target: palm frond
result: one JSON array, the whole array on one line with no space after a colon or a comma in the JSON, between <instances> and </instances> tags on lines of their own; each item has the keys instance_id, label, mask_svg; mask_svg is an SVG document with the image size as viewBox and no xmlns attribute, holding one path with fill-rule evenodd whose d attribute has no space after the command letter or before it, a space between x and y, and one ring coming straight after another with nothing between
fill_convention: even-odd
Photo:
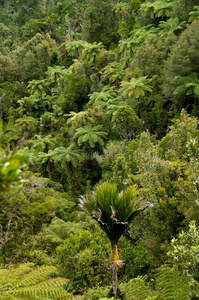
<instances>
[{"instance_id":1,"label":"palm frond","mask_svg":"<svg viewBox=\"0 0 199 300\"><path fill-rule=\"evenodd\" d=\"M100 226L106 233L110 240L117 242L128 225L131 220L142 211L150 206L149 203L137 208L136 201L137 190L134 186L126 188L126 191L119 193L116 184L104 182L103 184L96 186L92 194L85 195L85 197L81 196L80 203L80 207L88 213L98 222Z\"/></svg>"}]
</instances>

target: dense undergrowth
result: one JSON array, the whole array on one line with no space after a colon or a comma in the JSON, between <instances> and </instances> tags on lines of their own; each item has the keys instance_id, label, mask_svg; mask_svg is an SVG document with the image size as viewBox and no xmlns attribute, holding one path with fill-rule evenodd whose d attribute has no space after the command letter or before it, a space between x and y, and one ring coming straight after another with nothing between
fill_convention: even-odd
<instances>
[{"instance_id":1,"label":"dense undergrowth","mask_svg":"<svg viewBox=\"0 0 199 300\"><path fill-rule=\"evenodd\" d=\"M199 133L198 128L199 108L199 8L197 0L147 0L117 1L91 0L59 1L5 0L0 2L0 215L0 273L3 279L0 285L0 299L112 299L111 262L109 256L110 243L106 235L92 218L79 208L80 195L88 195L95 186L107 182L116 184L119 192L132 185L137 191L137 203L149 203L151 207L135 217L118 242L119 256L125 263L118 273L118 299L162 300L171 299L198 299L199 281L199 234L198 230L199 216Z\"/></svg>"}]
</instances>

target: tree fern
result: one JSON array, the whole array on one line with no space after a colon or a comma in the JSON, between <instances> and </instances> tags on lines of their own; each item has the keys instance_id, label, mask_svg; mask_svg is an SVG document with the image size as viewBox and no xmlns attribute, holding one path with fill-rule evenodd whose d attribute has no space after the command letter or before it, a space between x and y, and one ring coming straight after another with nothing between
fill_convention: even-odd
<instances>
[{"instance_id":1,"label":"tree fern","mask_svg":"<svg viewBox=\"0 0 199 300\"><path fill-rule=\"evenodd\" d=\"M73 137L75 140L76 138L79 145L86 143L87 141L92 149L93 148L94 148L96 143L99 143L102 147L104 144L103 138L104 140L107 136L107 133L103 131L101 131L102 125L93 126L90 124L88 124L75 130L77 131Z\"/></svg>"},{"instance_id":2,"label":"tree fern","mask_svg":"<svg viewBox=\"0 0 199 300\"><path fill-rule=\"evenodd\" d=\"M119 62L114 61L106 65L107 66L102 69L103 73L104 72L103 76L106 78L108 77L109 81L116 84L116 86L119 86L120 81L124 78L125 73L125 69L123 65Z\"/></svg>"},{"instance_id":3,"label":"tree fern","mask_svg":"<svg viewBox=\"0 0 199 300\"><path fill-rule=\"evenodd\" d=\"M159 28L161 29L159 33L160 38L161 37L164 37L168 35L169 33L174 32L179 32L185 29L186 27L186 21L180 22L179 21L178 17L172 19L171 18L165 22L166 21L160 21Z\"/></svg>"},{"instance_id":4,"label":"tree fern","mask_svg":"<svg viewBox=\"0 0 199 300\"><path fill-rule=\"evenodd\" d=\"M155 0L157 1L144 3L141 6L141 8L144 12L145 16L148 12L149 13L151 18L157 18L167 16L165 17L170 17L170 13L172 9L173 5L172 1L168 0Z\"/></svg>"},{"instance_id":5,"label":"tree fern","mask_svg":"<svg viewBox=\"0 0 199 300\"><path fill-rule=\"evenodd\" d=\"M70 299L69 295L63 287L68 283L68 280L63 278L56 278L50 279L50 277L56 270L56 268L52 266L44 266L33 268L34 264L22 264L18 268L10 270L6 269L0 269L0 279L1 277L0 286L0 300L13 299L24 299L28 300L37 299Z\"/></svg>"},{"instance_id":6,"label":"tree fern","mask_svg":"<svg viewBox=\"0 0 199 300\"><path fill-rule=\"evenodd\" d=\"M54 137L53 139L51 135L44 136L46 137L42 137L39 135L35 135L36 140L35 138L33 141L34 145L33 143L32 149L38 151L43 151L50 145L54 145L55 139Z\"/></svg>"},{"instance_id":7,"label":"tree fern","mask_svg":"<svg viewBox=\"0 0 199 300\"><path fill-rule=\"evenodd\" d=\"M64 168L70 163L75 167L77 166L78 162L80 162L81 158L80 150L78 149L74 149L74 145L72 144L67 148L63 147L58 147L54 149L51 156L52 156L52 158L55 162L59 162L61 163L61 167Z\"/></svg>"},{"instance_id":8,"label":"tree fern","mask_svg":"<svg viewBox=\"0 0 199 300\"><path fill-rule=\"evenodd\" d=\"M193 11L190 12L189 15L190 16L188 22L192 23L194 20L198 18L199 14L199 6L194 6Z\"/></svg>"},{"instance_id":9,"label":"tree fern","mask_svg":"<svg viewBox=\"0 0 199 300\"><path fill-rule=\"evenodd\" d=\"M82 52L87 44L88 43L82 40L77 40L79 41L70 41L65 44L65 48L68 53L72 56L78 58L82 53Z\"/></svg>"},{"instance_id":10,"label":"tree fern","mask_svg":"<svg viewBox=\"0 0 199 300\"><path fill-rule=\"evenodd\" d=\"M160 293L160 299L163 300L187 300L186 295L188 294L189 290L189 284L188 286L189 279L186 274L180 272L176 267L170 268L169 266L165 265L158 270L157 275L157 288L159 289Z\"/></svg>"},{"instance_id":11,"label":"tree fern","mask_svg":"<svg viewBox=\"0 0 199 300\"><path fill-rule=\"evenodd\" d=\"M69 117L67 121L68 126L69 125L72 125L74 123L83 124L83 122L86 116L87 112L88 111L81 111L77 113L73 111L72 111L68 114L63 115Z\"/></svg>"},{"instance_id":12,"label":"tree fern","mask_svg":"<svg viewBox=\"0 0 199 300\"><path fill-rule=\"evenodd\" d=\"M124 283L120 285L120 289L124 294L125 300L133 299L140 300L151 299L152 293L146 284L147 276L139 276L139 277L132 279L127 283Z\"/></svg>"},{"instance_id":13,"label":"tree fern","mask_svg":"<svg viewBox=\"0 0 199 300\"><path fill-rule=\"evenodd\" d=\"M49 150L48 153L43 152L39 152L37 156L36 161L42 164L44 164L51 159L52 155L53 155L53 151L51 150Z\"/></svg>"},{"instance_id":14,"label":"tree fern","mask_svg":"<svg viewBox=\"0 0 199 300\"><path fill-rule=\"evenodd\" d=\"M176 76L173 81L175 83L179 84L179 85L174 92L174 95L179 95L186 94L186 96L188 96L192 95L196 97L199 97L199 79L197 73L193 72L192 72L187 76Z\"/></svg>"},{"instance_id":15,"label":"tree fern","mask_svg":"<svg viewBox=\"0 0 199 300\"><path fill-rule=\"evenodd\" d=\"M89 44L90 43L85 44L84 50L83 53L83 57L87 59L89 63L94 63L95 65L95 60L97 55L100 54L103 48L103 44L101 42L99 43L93 42L95 43Z\"/></svg>"},{"instance_id":16,"label":"tree fern","mask_svg":"<svg viewBox=\"0 0 199 300\"><path fill-rule=\"evenodd\" d=\"M94 105L98 105L102 107L103 108L107 106L107 104L108 100L113 99L117 94L116 89L115 87L105 86L102 90L101 92L94 92L91 94L89 94L90 100L88 104Z\"/></svg>"},{"instance_id":17,"label":"tree fern","mask_svg":"<svg viewBox=\"0 0 199 300\"><path fill-rule=\"evenodd\" d=\"M32 126L36 125L36 121L33 117L24 115L23 116L22 118L18 118L15 123L23 130L27 129L28 126Z\"/></svg>"},{"instance_id":18,"label":"tree fern","mask_svg":"<svg viewBox=\"0 0 199 300\"><path fill-rule=\"evenodd\" d=\"M131 82L123 81L121 83L121 87L119 91L122 95L124 98L133 96L137 98L140 98L141 96L145 96L146 92L152 92L152 86L148 84L151 82L151 79L148 79L147 76L143 76L145 77L135 78L133 78L129 81Z\"/></svg>"}]
</instances>

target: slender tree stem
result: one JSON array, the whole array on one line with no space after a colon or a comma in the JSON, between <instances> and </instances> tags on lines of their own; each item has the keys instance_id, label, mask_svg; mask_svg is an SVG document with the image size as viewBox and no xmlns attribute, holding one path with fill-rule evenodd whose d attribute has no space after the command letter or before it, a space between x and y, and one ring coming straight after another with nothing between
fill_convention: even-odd
<instances>
[{"instance_id":1,"label":"slender tree stem","mask_svg":"<svg viewBox=\"0 0 199 300\"><path fill-rule=\"evenodd\" d=\"M111 261L115 262L115 260L116 262L119 258L117 247L117 244L115 243L111 243Z\"/></svg>"},{"instance_id":2,"label":"slender tree stem","mask_svg":"<svg viewBox=\"0 0 199 300\"><path fill-rule=\"evenodd\" d=\"M113 287L114 299L116 300L117 298L117 262L119 258L118 254L117 245L116 243L111 243L111 261L113 261L112 270L112 281Z\"/></svg>"},{"instance_id":3,"label":"slender tree stem","mask_svg":"<svg viewBox=\"0 0 199 300\"><path fill-rule=\"evenodd\" d=\"M117 298L117 265L114 261L112 271L112 279L113 287L114 299L116 300Z\"/></svg>"}]
</instances>

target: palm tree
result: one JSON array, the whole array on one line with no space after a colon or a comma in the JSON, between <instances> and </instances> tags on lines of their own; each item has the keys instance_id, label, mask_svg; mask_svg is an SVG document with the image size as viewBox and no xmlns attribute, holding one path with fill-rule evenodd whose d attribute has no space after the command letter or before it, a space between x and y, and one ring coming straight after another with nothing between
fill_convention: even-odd
<instances>
[{"instance_id":1,"label":"palm tree","mask_svg":"<svg viewBox=\"0 0 199 300\"><path fill-rule=\"evenodd\" d=\"M112 99L110 99L107 103L107 114L109 114L113 116L115 115L118 109L122 106L127 104L126 101L123 101L121 96L117 96L116 98Z\"/></svg>"},{"instance_id":2,"label":"palm tree","mask_svg":"<svg viewBox=\"0 0 199 300\"><path fill-rule=\"evenodd\" d=\"M133 46L130 38L122 40L119 41L119 47L120 53L122 53L125 58L125 60L130 60L132 56L133 50L132 48ZM125 67L127 67L128 66L126 62ZM124 69L124 66L123 67Z\"/></svg>"},{"instance_id":3,"label":"palm tree","mask_svg":"<svg viewBox=\"0 0 199 300\"><path fill-rule=\"evenodd\" d=\"M73 139L77 139L78 144L86 143L88 142L91 148L94 148L96 144L97 143L101 145L102 147L104 144L103 138L104 139L105 139L107 135L107 133L103 131L101 131L102 125L93 126L90 124L88 124L83 127L76 129L76 132L74 136L73 135Z\"/></svg>"},{"instance_id":4,"label":"palm tree","mask_svg":"<svg viewBox=\"0 0 199 300\"><path fill-rule=\"evenodd\" d=\"M37 101L36 100L34 96L32 95L29 97L25 97L17 101L19 103L20 107L19 111L21 112L19 113L24 113L25 111L26 115L29 115L32 108Z\"/></svg>"},{"instance_id":5,"label":"palm tree","mask_svg":"<svg viewBox=\"0 0 199 300\"><path fill-rule=\"evenodd\" d=\"M117 271L120 266L122 266L122 262L119 259L117 245L120 238L123 233L128 226L131 221L141 212L150 206L149 202L139 206L137 206L136 196L138 192L134 186L129 186L126 190L119 193L116 184L112 184L107 182L100 185L97 185L92 193L86 195L85 197L81 195L80 202L80 207L94 218L108 237L110 241L111 245L111 256L113 275L113 291L116 300L117 288Z\"/></svg>"}]
</instances>

